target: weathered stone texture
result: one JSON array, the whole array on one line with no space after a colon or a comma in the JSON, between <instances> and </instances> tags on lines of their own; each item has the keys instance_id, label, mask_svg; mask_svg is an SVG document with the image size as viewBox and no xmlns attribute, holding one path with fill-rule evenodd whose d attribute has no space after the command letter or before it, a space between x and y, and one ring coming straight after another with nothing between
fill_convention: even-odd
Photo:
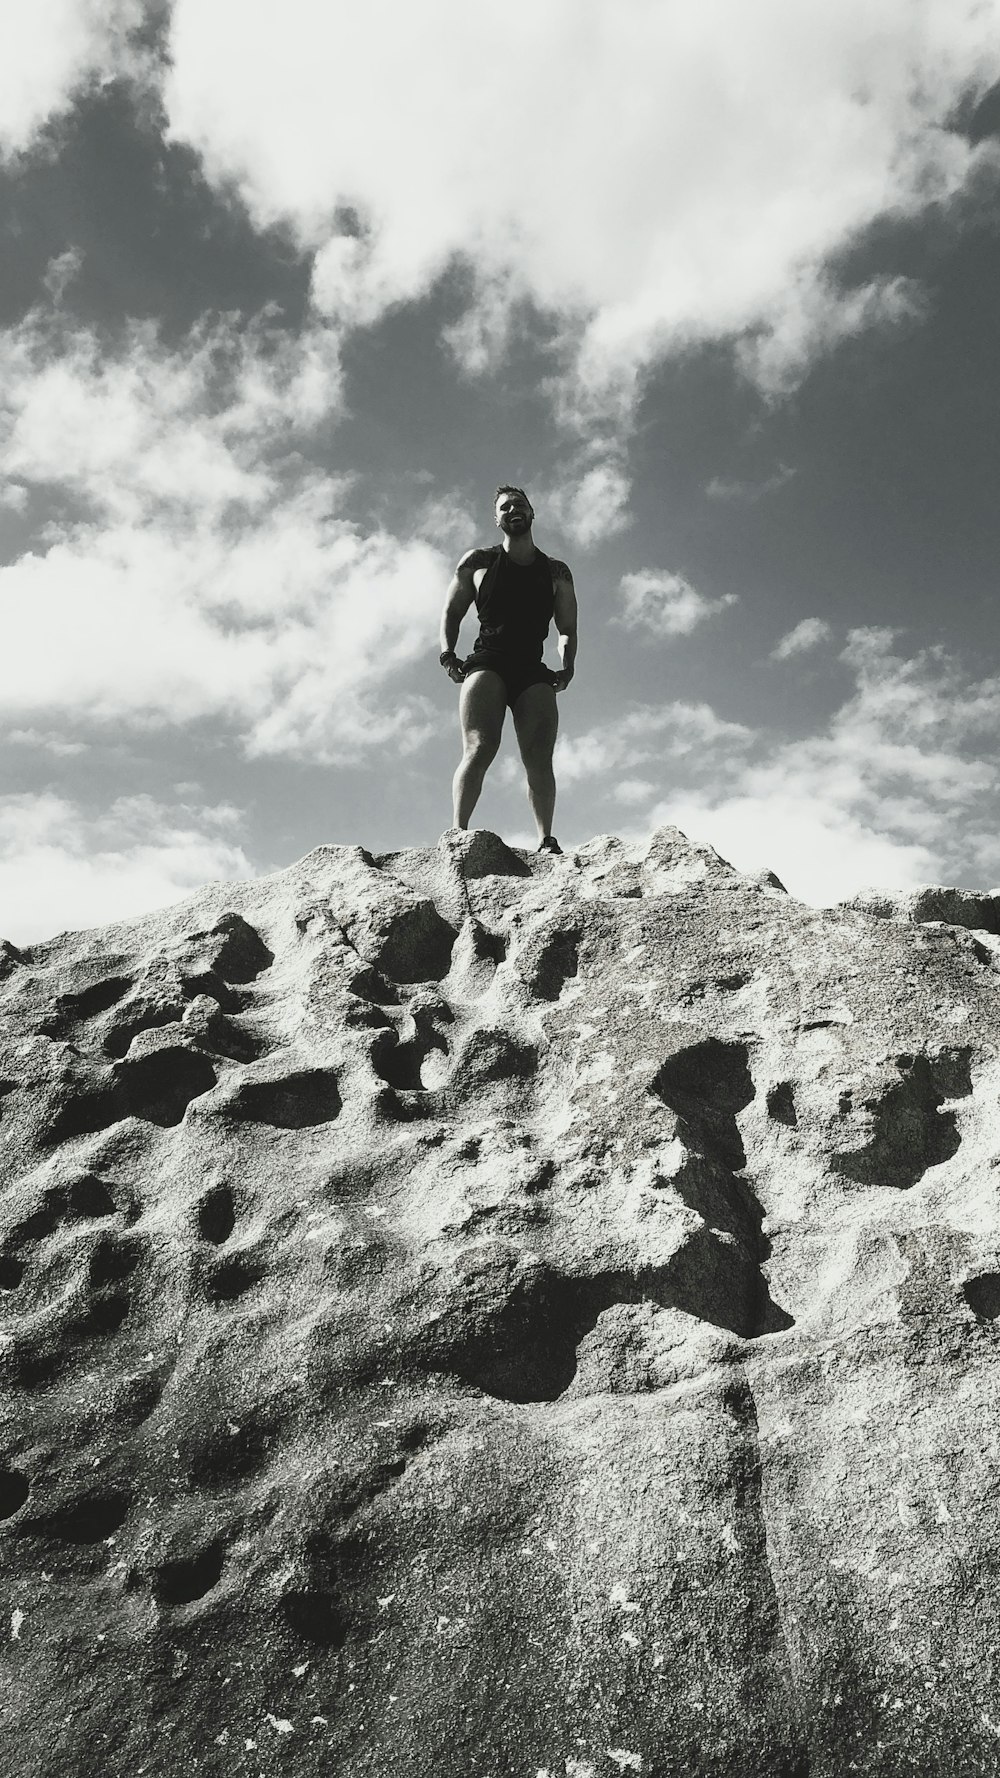
<instances>
[{"instance_id":1,"label":"weathered stone texture","mask_svg":"<svg viewBox=\"0 0 1000 1778\"><path fill-rule=\"evenodd\" d=\"M103 1773L378 1778L890 1778L1000 1773L1000 1114L998 898L932 890L816 912L665 828L643 849L606 837L565 858L524 856L485 831L378 858L359 848L322 848L270 880L220 885L148 919L0 953L0 1542L3 1553L0 1769L35 1778Z\"/></svg>"}]
</instances>

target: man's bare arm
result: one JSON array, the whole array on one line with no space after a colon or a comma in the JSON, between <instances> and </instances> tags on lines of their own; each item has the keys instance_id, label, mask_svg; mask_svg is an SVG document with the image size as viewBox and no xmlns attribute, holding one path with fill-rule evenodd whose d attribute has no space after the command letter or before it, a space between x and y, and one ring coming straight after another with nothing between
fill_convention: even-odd
<instances>
[{"instance_id":1,"label":"man's bare arm","mask_svg":"<svg viewBox=\"0 0 1000 1778\"><path fill-rule=\"evenodd\" d=\"M558 634L562 668L557 677L558 689L565 689L574 676L577 647L578 613L576 593L571 572L566 562L552 559L552 569L554 596L554 617Z\"/></svg>"},{"instance_id":2,"label":"man's bare arm","mask_svg":"<svg viewBox=\"0 0 1000 1778\"><path fill-rule=\"evenodd\" d=\"M483 549L469 550L460 560L448 588L440 626L441 652L454 652L462 621L475 599L475 571L488 566L489 552Z\"/></svg>"}]
</instances>

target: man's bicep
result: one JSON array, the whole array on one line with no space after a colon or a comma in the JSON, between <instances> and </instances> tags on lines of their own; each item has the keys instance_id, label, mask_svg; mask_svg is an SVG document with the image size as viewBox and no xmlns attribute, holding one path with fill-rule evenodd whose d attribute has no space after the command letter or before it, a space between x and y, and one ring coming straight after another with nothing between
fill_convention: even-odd
<instances>
[{"instance_id":1,"label":"man's bicep","mask_svg":"<svg viewBox=\"0 0 1000 1778\"><path fill-rule=\"evenodd\" d=\"M456 568L447 592L447 606L459 616L464 616L469 609L475 597L474 571L478 564L475 559L478 552L472 551L461 559Z\"/></svg>"},{"instance_id":2,"label":"man's bicep","mask_svg":"<svg viewBox=\"0 0 1000 1778\"><path fill-rule=\"evenodd\" d=\"M554 563L554 616L558 632L563 635L575 634L578 618L578 610L576 593L571 572L565 562Z\"/></svg>"}]
</instances>

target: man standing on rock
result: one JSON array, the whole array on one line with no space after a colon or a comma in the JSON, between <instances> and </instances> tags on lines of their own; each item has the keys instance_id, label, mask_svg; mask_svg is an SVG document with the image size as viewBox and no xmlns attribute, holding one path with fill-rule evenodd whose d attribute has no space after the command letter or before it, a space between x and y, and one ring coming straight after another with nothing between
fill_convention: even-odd
<instances>
[{"instance_id":1,"label":"man standing on rock","mask_svg":"<svg viewBox=\"0 0 1000 1778\"><path fill-rule=\"evenodd\" d=\"M562 850L551 832L556 794L552 760L558 725L555 692L566 689L573 677L577 643L577 603L571 572L565 563L544 554L532 540L533 509L523 489L505 484L496 491L495 518L503 542L490 548L473 548L461 558L449 587L441 622L441 664L462 688L459 706L464 754L453 781L454 825L465 830L481 793L485 775L498 750L507 707L512 708L518 744L527 779L528 799L540 836L539 852L558 853ZM462 662L455 653L461 622L475 600L481 628L472 655ZM542 652L554 616L559 637L561 671L554 673L542 663Z\"/></svg>"}]
</instances>

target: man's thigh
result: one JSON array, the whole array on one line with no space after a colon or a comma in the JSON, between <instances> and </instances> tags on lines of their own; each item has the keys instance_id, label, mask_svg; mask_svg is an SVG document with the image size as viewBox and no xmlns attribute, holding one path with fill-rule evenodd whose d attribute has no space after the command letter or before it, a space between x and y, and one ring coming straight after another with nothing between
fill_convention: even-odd
<instances>
[{"instance_id":1,"label":"man's thigh","mask_svg":"<svg viewBox=\"0 0 1000 1778\"><path fill-rule=\"evenodd\" d=\"M499 747L507 704L505 683L500 674L488 668L479 668L465 678L461 687L459 710L464 742Z\"/></svg>"},{"instance_id":2,"label":"man's thigh","mask_svg":"<svg viewBox=\"0 0 1000 1778\"><path fill-rule=\"evenodd\" d=\"M558 713L555 689L548 683L537 683L526 688L516 700L513 710L515 729L522 759L525 764L547 763L551 760L558 729Z\"/></svg>"}]
</instances>

